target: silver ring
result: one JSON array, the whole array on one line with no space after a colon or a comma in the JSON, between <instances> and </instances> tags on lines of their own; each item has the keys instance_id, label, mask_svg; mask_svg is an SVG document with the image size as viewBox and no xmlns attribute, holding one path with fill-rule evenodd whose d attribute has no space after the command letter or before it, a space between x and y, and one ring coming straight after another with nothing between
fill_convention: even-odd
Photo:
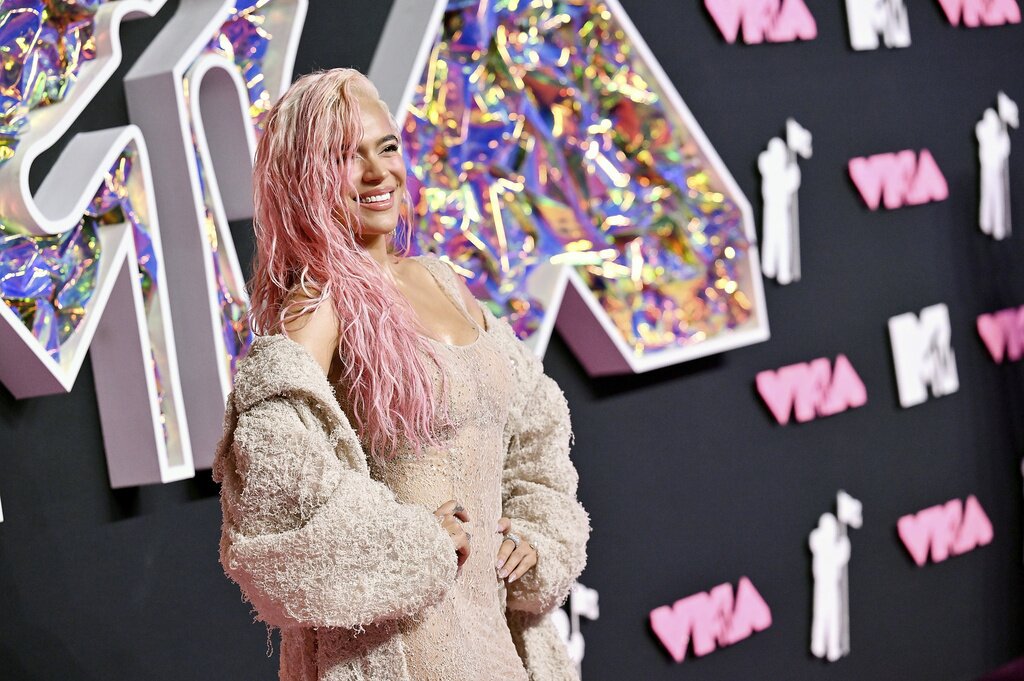
<instances>
[{"instance_id":1,"label":"silver ring","mask_svg":"<svg viewBox=\"0 0 1024 681\"><path fill-rule=\"evenodd\" d=\"M521 539L519 536L509 531L505 536L505 540L509 540L513 542L515 546L514 550L518 549Z\"/></svg>"}]
</instances>

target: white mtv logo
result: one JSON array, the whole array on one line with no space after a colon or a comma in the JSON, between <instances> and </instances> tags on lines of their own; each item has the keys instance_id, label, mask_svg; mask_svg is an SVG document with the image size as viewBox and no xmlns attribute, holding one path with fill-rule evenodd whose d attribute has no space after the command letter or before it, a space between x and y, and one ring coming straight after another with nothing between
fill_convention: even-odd
<instances>
[{"instance_id":1,"label":"white mtv logo","mask_svg":"<svg viewBox=\"0 0 1024 681\"><path fill-rule=\"evenodd\" d=\"M958 390L959 384L954 352L951 346L951 334L949 312L945 303L923 308L919 316L907 313L893 317L888 321L900 403L903 408L917 405L927 400L929 385L934 398L952 394Z\"/></svg>"},{"instance_id":2,"label":"white mtv logo","mask_svg":"<svg viewBox=\"0 0 1024 681\"><path fill-rule=\"evenodd\" d=\"M846 6L851 47L856 50L875 50L883 43L886 47L895 48L908 47L911 42L909 23L906 5L903 0L846 0Z\"/></svg>"}]
</instances>

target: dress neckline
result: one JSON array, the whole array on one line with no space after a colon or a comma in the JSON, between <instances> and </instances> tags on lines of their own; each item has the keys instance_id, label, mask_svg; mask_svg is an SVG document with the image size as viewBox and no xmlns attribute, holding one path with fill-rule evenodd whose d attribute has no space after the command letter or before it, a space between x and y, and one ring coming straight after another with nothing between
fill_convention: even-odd
<instances>
[{"instance_id":1,"label":"dress neckline","mask_svg":"<svg viewBox=\"0 0 1024 681\"><path fill-rule=\"evenodd\" d=\"M455 344L447 343L428 335L416 332L423 338L444 348L460 350L474 348L490 330L484 328L474 319L460 299L456 300L445 282L441 280L431 265L422 262L432 257L425 254L410 257L414 260L429 273L445 296L473 325L477 331L476 339L466 344ZM449 267L445 264L441 263L444 267Z\"/></svg>"}]
</instances>

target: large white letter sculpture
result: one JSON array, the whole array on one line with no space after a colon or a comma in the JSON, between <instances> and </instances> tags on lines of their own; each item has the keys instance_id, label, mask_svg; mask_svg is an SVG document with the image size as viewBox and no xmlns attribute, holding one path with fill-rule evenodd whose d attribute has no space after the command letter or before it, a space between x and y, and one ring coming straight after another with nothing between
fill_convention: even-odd
<instances>
[{"instance_id":1,"label":"large white letter sculpture","mask_svg":"<svg viewBox=\"0 0 1024 681\"><path fill-rule=\"evenodd\" d=\"M412 226L414 250L438 252L463 271L476 297L488 301L541 356L555 324L591 375L642 372L767 339L768 329L750 205L617 0L587 0L576 3L472 3L444 0L396 0L369 73L402 125L416 215Z\"/></svg>"},{"instance_id":2,"label":"large white letter sculpture","mask_svg":"<svg viewBox=\"0 0 1024 681\"><path fill-rule=\"evenodd\" d=\"M762 228L763 240L762 267L764 275L784 285L800 279L799 215L798 198L801 176L796 157L810 158L812 154L812 134L792 119L786 121L786 142L776 136L770 140L765 151L759 155L758 166L762 179L763 215Z\"/></svg>"},{"instance_id":3,"label":"large white letter sculpture","mask_svg":"<svg viewBox=\"0 0 1024 681\"><path fill-rule=\"evenodd\" d=\"M910 29L907 9L904 0L846 0L846 7L851 47L856 50L875 50L882 44L890 48L908 47L911 43Z\"/></svg>"},{"instance_id":4,"label":"large white letter sculpture","mask_svg":"<svg viewBox=\"0 0 1024 681\"><path fill-rule=\"evenodd\" d=\"M198 466L209 466L235 353L225 351L223 309L234 314L232 331L246 332L242 291L212 282L240 281L224 216L251 216L251 162L255 119L287 86L306 0L239 1L183 0L178 12L132 71L140 82L129 95L133 116L149 130L132 125L74 136L33 196L28 185L32 160L58 141L118 67L121 57L118 31L122 20L153 16L165 0L124 0L100 4L90 18L95 50L83 46L80 64L70 58L59 95L42 107L25 85L37 82L40 61L32 50L54 49L42 10L14 9L4 16L4 30L17 30L25 124L15 143L0 150L0 266L3 270L0 311L0 379L17 398L71 391L87 350L91 353L111 486L118 487L176 480L194 475L193 444L200 453ZM162 68L179 76L176 93L191 87L192 98L163 98L148 76ZM177 345L189 351L188 380L180 381L170 303L181 322ZM201 365L214 379L196 379L193 367L218 352L219 366ZM217 120L211 135L204 131L201 113L213 113ZM205 238L206 261L198 265L196 231ZM197 192L200 160L206 163L205 186ZM189 289L180 282L183 271L199 283ZM268 47L270 29L288 34ZM199 431L187 427L185 404ZM155 97L149 104L137 101L141 93ZM174 139L188 148L174 155ZM73 46L80 36L70 36L61 47ZM154 144L154 159L147 152L147 140ZM197 331L218 329L213 338ZM234 62L218 56L233 51Z\"/></svg>"},{"instance_id":5,"label":"large white letter sculpture","mask_svg":"<svg viewBox=\"0 0 1024 681\"><path fill-rule=\"evenodd\" d=\"M1019 124L1019 114L1017 104L1001 91L997 98L997 109L987 108L976 126L976 134L979 146L980 192L979 226L983 232L997 240L1002 240L1011 234L1009 159L1011 145L1007 127L1017 128Z\"/></svg>"},{"instance_id":6,"label":"large white letter sculpture","mask_svg":"<svg viewBox=\"0 0 1024 681\"><path fill-rule=\"evenodd\" d=\"M813 612L810 649L816 657L834 661L850 653L850 640L848 566L851 555L851 544L847 534L847 526L859 529L862 525L862 506L860 502L841 490L837 496L837 514L825 513L820 516L818 527L809 534L809 545L812 555L812 569L814 580Z\"/></svg>"},{"instance_id":7,"label":"large white letter sculpture","mask_svg":"<svg viewBox=\"0 0 1024 681\"><path fill-rule=\"evenodd\" d=\"M93 18L96 56L67 78L74 83L61 100L26 112L27 124L14 151L0 167L0 216L4 224L0 254L9 275L5 276L0 316L0 379L17 399L70 391L90 348L111 486L117 487L182 479L194 474L182 399L167 294L166 273L146 144L138 128L132 125L76 135L68 143L34 195L29 188L29 173L35 157L58 142L118 67L121 57L119 29L123 20L153 16L165 1L126 0L99 5ZM18 18L8 14L5 22L28 21L22 40L22 78L30 78L46 27L45 13L24 9ZM88 216L115 218L116 224L93 225L90 236L76 236ZM68 306L70 288L81 288L73 304Z\"/></svg>"},{"instance_id":8,"label":"large white letter sculpture","mask_svg":"<svg viewBox=\"0 0 1024 681\"><path fill-rule=\"evenodd\" d=\"M156 198L173 262L167 273L179 347L188 348L189 359L180 369L197 468L209 468L221 433L224 400L230 389L234 364L247 349L249 332L242 279L227 220L252 218L252 160L255 149L255 117L289 86L294 57L306 9L306 0L276 0L266 3L238 0L241 9L261 12L258 30L279 37L263 61L262 74L245 74L210 41L234 10L235 0L192 0L184 4L127 74L125 84L131 120L142 129L153 149L153 175L160 189ZM252 102L249 88L258 75L265 96Z\"/></svg>"},{"instance_id":9,"label":"large white letter sculpture","mask_svg":"<svg viewBox=\"0 0 1024 681\"><path fill-rule=\"evenodd\" d=\"M923 308L919 317L909 312L890 318L888 324L896 375L900 405L905 408L917 405L927 400L929 385L934 398L955 393L959 388L959 384L954 351L951 346L951 333L949 311L944 303Z\"/></svg>"}]
</instances>

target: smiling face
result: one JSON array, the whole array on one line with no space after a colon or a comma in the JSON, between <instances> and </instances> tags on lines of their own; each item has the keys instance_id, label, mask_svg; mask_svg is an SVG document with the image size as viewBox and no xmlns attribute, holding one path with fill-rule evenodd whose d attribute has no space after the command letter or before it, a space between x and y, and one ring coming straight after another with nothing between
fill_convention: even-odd
<instances>
[{"instance_id":1,"label":"smiling face","mask_svg":"<svg viewBox=\"0 0 1024 681\"><path fill-rule=\"evenodd\" d=\"M399 141L384 107L378 99L368 94L359 94L358 99L363 135L348 170L351 184L356 195L346 196L351 211L359 216L362 227L361 241L366 243L387 235L395 229L399 221L402 199L406 190L406 168Z\"/></svg>"}]
</instances>

